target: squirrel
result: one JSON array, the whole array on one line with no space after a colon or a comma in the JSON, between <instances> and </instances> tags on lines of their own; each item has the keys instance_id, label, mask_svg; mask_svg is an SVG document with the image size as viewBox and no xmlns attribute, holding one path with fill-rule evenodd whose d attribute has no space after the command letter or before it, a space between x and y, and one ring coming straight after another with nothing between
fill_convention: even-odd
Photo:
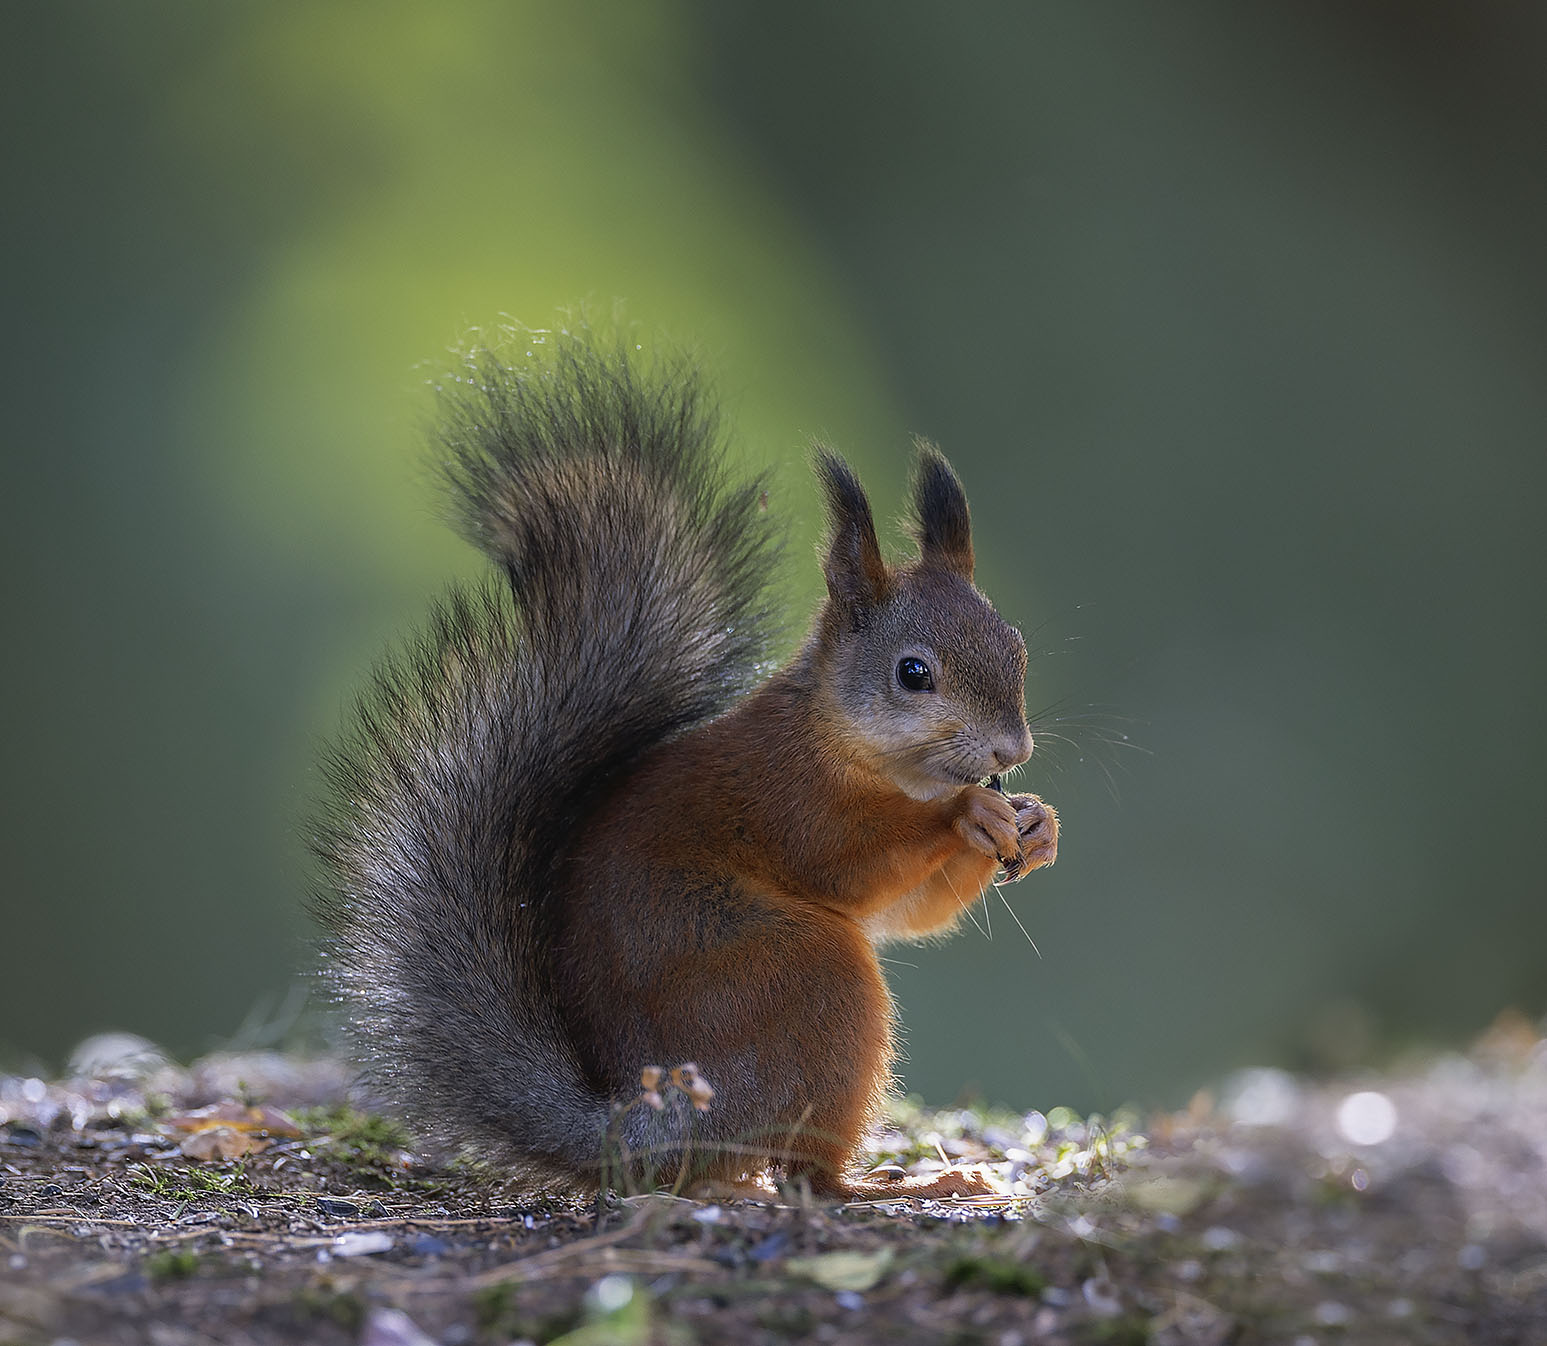
<instances>
[{"instance_id":1,"label":"squirrel","mask_svg":"<svg viewBox=\"0 0 1547 1346\"><path fill-rule=\"evenodd\" d=\"M383 663L323 765L330 795L314 841L326 878L313 902L325 927L323 975L340 1002L365 1076L429 1144L475 1154L541 1185L594 1190L616 1178L720 1183L744 1191L780 1174L824 1198L966 1195L995 1190L982 1170L880 1184L853 1171L861 1138L892 1083L894 1014L876 946L949 931L1001 870L1013 881L1057 858L1058 816L1035 796L1002 794L997 778L1033 753L1024 709L1025 641L976 588L968 499L945 457L919 440L911 503L916 557L896 566L883 558L867 496L850 466L820 443L812 453L830 524L822 565L828 593L796 655L774 672L767 656L779 628L768 587L780 543L761 478L738 480L728 466L717 414L691 360L646 356L582 330L547 334L524 362L485 346L467 353L441 389L440 465L460 528L503 572L441 599L412 645ZM696 1107L664 1106L650 1087L679 1062Z\"/></svg>"}]
</instances>

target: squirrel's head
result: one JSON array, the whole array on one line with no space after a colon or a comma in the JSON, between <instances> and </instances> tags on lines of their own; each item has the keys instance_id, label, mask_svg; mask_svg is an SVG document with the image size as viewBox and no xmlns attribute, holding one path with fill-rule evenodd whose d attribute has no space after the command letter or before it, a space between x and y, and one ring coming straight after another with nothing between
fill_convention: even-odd
<instances>
[{"instance_id":1,"label":"squirrel's head","mask_svg":"<svg viewBox=\"0 0 1547 1346\"><path fill-rule=\"evenodd\" d=\"M915 561L890 567L881 555L869 502L855 474L841 458L819 447L815 465L826 496L831 534L823 567L830 595L818 622L813 651L823 670L821 685L846 732L869 748L878 767L908 794L928 798L1010 769L1028 759L1033 747L1024 712L1026 649L1021 633L1006 622L973 584L974 563L968 503L961 484L946 459L932 446L921 442L912 491L912 527L919 551Z\"/></svg>"}]
</instances>

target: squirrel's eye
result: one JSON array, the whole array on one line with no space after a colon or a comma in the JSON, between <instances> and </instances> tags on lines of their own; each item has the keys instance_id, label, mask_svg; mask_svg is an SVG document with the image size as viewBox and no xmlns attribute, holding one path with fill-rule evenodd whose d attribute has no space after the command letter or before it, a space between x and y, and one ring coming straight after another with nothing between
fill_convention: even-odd
<instances>
[{"instance_id":1,"label":"squirrel's eye","mask_svg":"<svg viewBox=\"0 0 1547 1346\"><path fill-rule=\"evenodd\" d=\"M897 669L898 682L906 689L917 692L931 691L935 688L931 671L925 663L915 658L905 658L899 662Z\"/></svg>"}]
</instances>

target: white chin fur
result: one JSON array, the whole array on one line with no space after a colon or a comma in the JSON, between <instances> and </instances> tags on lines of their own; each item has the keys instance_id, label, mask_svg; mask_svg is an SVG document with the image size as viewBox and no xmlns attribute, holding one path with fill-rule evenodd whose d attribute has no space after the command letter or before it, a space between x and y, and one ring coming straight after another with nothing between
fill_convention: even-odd
<instances>
[{"instance_id":1,"label":"white chin fur","mask_svg":"<svg viewBox=\"0 0 1547 1346\"><path fill-rule=\"evenodd\" d=\"M907 775L894 776L894 781L900 790L911 798L922 801L932 800L966 789L968 783L911 773Z\"/></svg>"}]
</instances>

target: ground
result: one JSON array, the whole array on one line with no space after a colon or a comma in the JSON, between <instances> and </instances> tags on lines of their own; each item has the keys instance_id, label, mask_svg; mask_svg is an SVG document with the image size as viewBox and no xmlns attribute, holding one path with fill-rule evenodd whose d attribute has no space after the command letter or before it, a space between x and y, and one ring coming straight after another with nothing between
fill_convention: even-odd
<instances>
[{"instance_id":1,"label":"ground","mask_svg":"<svg viewBox=\"0 0 1547 1346\"><path fill-rule=\"evenodd\" d=\"M663 1194L613 1195L602 1201L534 1200L485 1171L424 1161L391 1123L348 1106L346 1072L336 1063L260 1054L214 1056L182 1070L125 1041L97 1043L66 1081L0 1076L0 1343L316 1343L410 1346L500 1343L886 1342L1079 1343L1547 1343L1547 1044L1524 1019L1506 1018L1473 1049L1363 1079L1314 1084L1273 1071L1248 1072L1182 1115L1135 1119L926 1111L904 1103L874 1140L873 1160L921 1172L946 1164L988 1162L1015 1194L1002 1200L826 1206L789 1194L780 1203L702 1203Z\"/></svg>"}]
</instances>

